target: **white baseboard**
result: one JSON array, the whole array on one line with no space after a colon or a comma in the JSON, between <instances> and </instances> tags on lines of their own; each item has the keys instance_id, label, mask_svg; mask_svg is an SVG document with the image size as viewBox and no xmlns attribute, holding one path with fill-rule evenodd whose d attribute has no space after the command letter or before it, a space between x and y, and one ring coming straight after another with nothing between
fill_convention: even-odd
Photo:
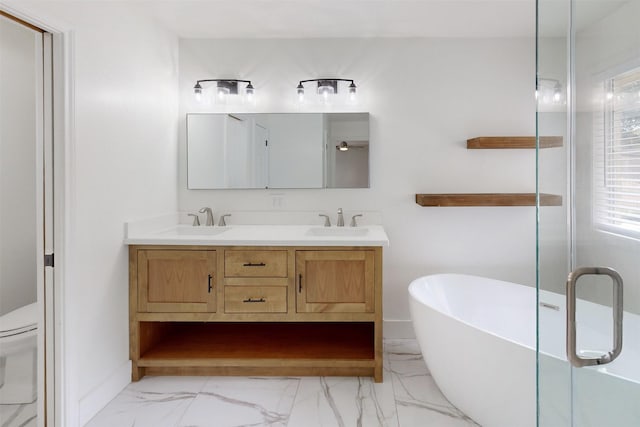
<instances>
[{"instance_id":1,"label":"white baseboard","mask_svg":"<svg viewBox=\"0 0 640 427\"><path fill-rule=\"evenodd\" d=\"M415 335L412 323L410 320L383 320L383 338L388 339L415 339Z\"/></svg>"},{"instance_id":2,"label":"white baseboard","mask_svg":"<svg viewBox=\"0 0 640 427\"><path fill-rule=\"evenodd\" d=\"M101 384L85 396L80 400L78 409L79 415L79 425L84 426L119 393L131 382L131 361L128 361L120 367L114 372Z\"/></svg>"}]
</instances>

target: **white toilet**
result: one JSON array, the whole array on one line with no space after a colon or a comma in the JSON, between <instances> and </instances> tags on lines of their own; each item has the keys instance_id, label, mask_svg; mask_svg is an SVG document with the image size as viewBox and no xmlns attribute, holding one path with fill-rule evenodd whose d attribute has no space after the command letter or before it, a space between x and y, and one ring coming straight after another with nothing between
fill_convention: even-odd
<instances>
[{"instance_id":1,"label":"white toilet","mask_svg":"<svg viewBox=\"0 0 640 427\"><path fill-rule=\"evenodd\" d=\"M0 404L21 404L33 402L37 396L37 340L38 310L37 303L33 303L14 310L0 317Z\"/></svg>"}]
</instances>

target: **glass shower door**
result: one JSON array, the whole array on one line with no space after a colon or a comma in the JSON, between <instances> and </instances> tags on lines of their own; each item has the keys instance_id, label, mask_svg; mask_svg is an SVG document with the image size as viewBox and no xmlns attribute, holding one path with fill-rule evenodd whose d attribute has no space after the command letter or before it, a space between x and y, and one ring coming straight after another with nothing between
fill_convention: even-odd
<instances>
[{"instance_id":1,"label":"glass shower door","mask_svg":"<svg viewBox=\"0 0 640 427\"><path fill-rule=\"evenodd\" d=\"M623 427L640 425L640 41L640 1L538 0L537 5L538 26L537 41L537 134L540 142L537 151L538 192L562 194L563 206L538 206L538 360L537 397L539 426ZM563 147L544 148L544 136L563 136Z\"/></svg>"}]
</instances>

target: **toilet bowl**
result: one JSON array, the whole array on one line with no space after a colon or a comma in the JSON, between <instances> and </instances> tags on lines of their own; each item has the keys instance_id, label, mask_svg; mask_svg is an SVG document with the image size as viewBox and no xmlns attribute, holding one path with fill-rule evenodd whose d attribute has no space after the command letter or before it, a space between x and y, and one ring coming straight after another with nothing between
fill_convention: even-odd
<instances>
[{"instance_id":1,"label":"toilet bowl","mask_svg":"<svg viewBox=\"0 0 640 427\"><path fill-rule=\"evenodd\" d=\"M37 303L33 303L14 310L0 317L0 404L20 404L33 402L37 397L37 340L38 310Z\"/></svg>"}]
</instances>

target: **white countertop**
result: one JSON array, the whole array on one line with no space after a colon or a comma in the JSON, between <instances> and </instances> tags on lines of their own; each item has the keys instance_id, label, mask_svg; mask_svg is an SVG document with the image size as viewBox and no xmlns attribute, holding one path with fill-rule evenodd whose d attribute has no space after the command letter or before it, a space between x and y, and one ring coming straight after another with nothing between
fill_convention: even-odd
<instances>
[{"instance_id":1,"label":"white countertop","mask_svg":"<svg viewBox=\"0 0 640 427\"><path fill-rule=\"evenodd\" d=\"M154 230L127 228L124 244L134 245L200 245L225 246L389 246L389 240L382 226L378 225L365 225L357 227L325 227L314 225L232 225L225 227L216 226L212 227L203 226L195 227L188 225L178 225L167 228L167 227Z\"/></svg>"}]
</instances>

